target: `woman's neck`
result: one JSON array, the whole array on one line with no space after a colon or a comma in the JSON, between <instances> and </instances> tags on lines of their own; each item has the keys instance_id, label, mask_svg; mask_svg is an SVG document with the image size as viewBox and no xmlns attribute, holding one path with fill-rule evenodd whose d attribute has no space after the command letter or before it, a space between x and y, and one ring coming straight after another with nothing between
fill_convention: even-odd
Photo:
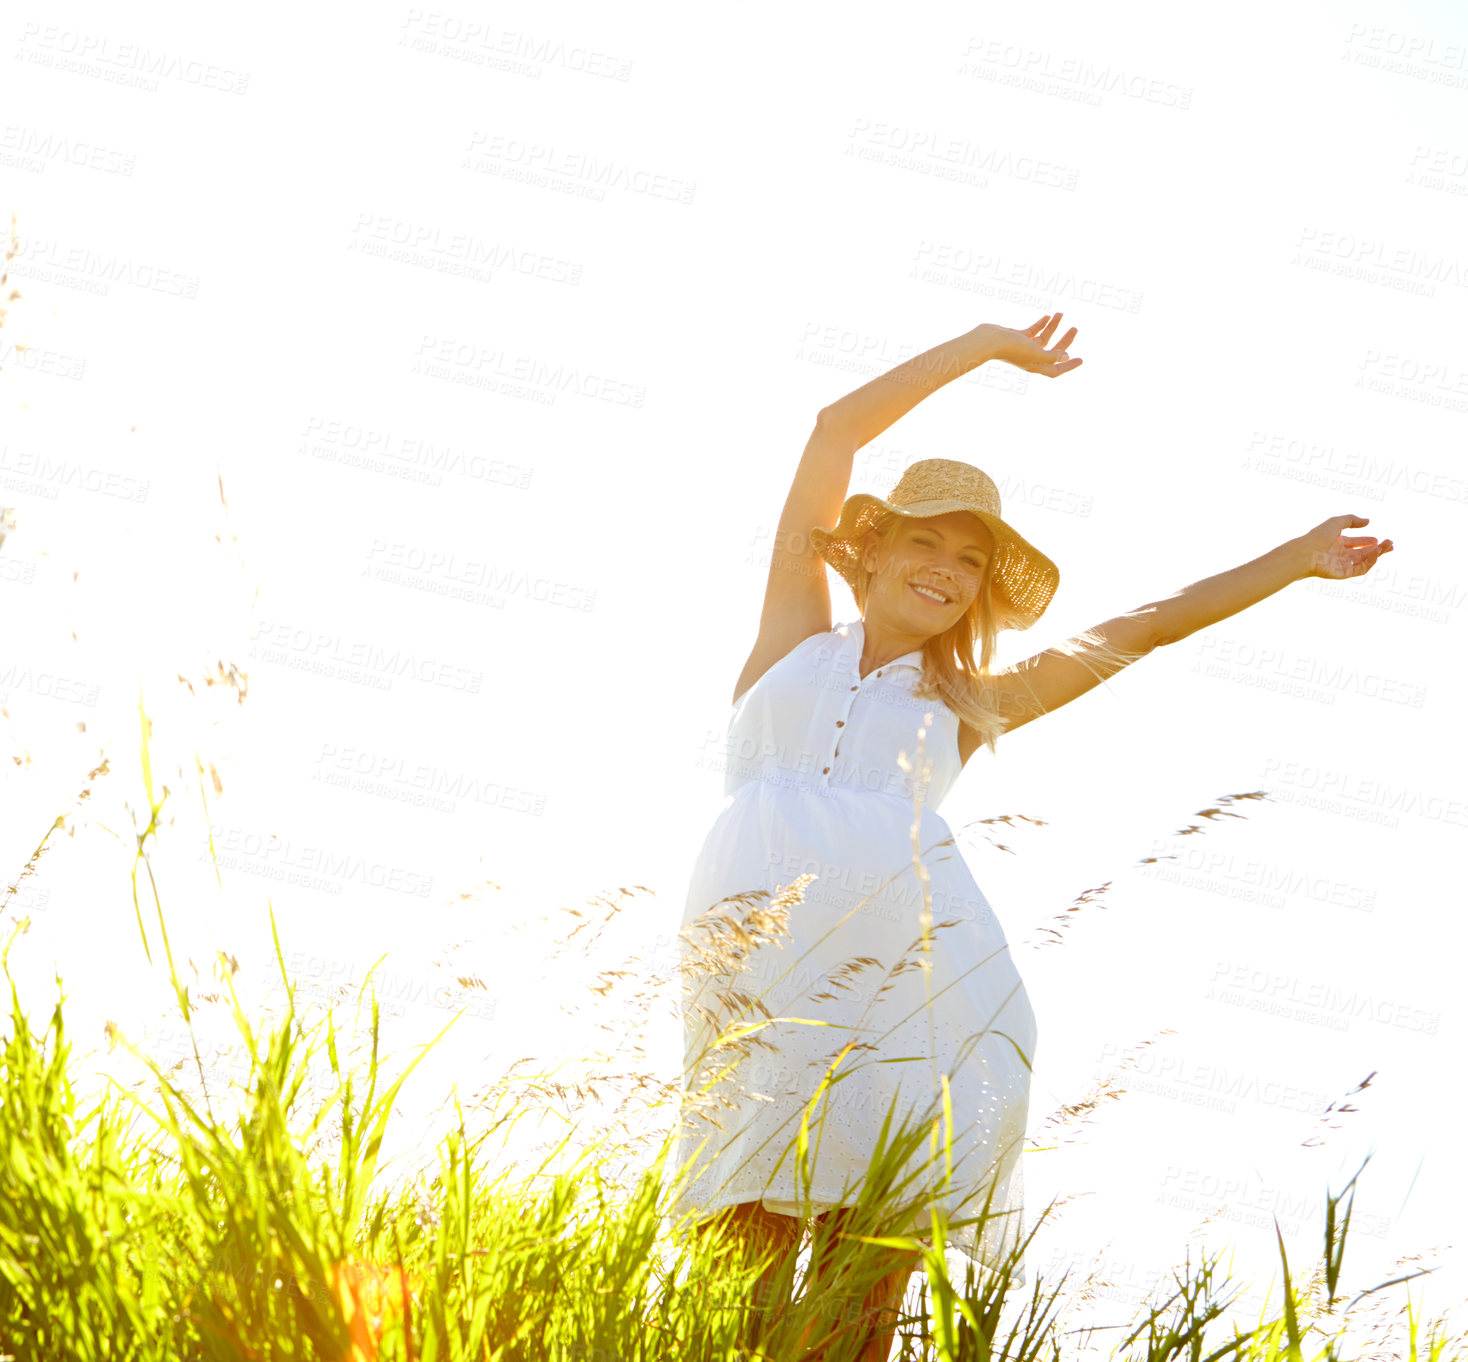
<instances>
[{"instance_id":1,"label":"woman's neck","mask_svg":"<svg viewBox=\"0 0 1468 1362\"><path fill-rule=\"evenodd\" d=\"M863 677L871 672L911 652L921 650L927 636L886 629L881 625L862 620L863 643L859 671Z\"/></svg>"}]
</instances>

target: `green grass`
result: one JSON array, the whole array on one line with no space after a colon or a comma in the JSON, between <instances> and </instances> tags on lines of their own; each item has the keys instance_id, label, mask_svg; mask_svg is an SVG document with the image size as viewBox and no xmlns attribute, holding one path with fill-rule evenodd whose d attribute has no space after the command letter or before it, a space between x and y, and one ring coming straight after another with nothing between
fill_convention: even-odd
<instances>
[{"instance_id":1,"label":"green grass","mask_svg":"<svg viewBox=\"0 0 1468 1362\"><path fill-rule=\"evenodd\" d=\"M9 965L18 925L2 952L11 1008L0 1078L0 1358L29 1359L464 1359L617 1362L856 1357L862 1302L888 1248L919 1252L921 1264L895 1344L899 1358L1054 1362L1098 1345L1067 1322L1087 1284L1037 1277L1022 1289L1013 1280L1025 1243L994 1271L967 1264L962 1281L949 1276L942 1211L926 1208L935 1249L886 1230L925 1205L902 1171L926 1143L940 1168L944 1143L920 1123L889 1128L845 1234L822 1226L814 1243L778 1258L757 1258L721 1227L697 1236L669 1220L671 1140L629 1165L626 1146L564 1142L533 1168L495 1157L494 1139L546 1099L541 1076L504 1078L473 1131L463 1111L437 1148L437 1168L408 1185L389 1177L380 1160L394 1104L423 1054L388 1083L374 993L366 1062L349 1068L334 1015L313 1021L298 1009L272 916L275 950L289 1005L268 1025L244 1015L224 953L216 966L251 1064L248 1083L225 1099L195 1093L177 1064L169 1071L136 1050L151 1076L141 1092L113 1083L99 1097L78 1100L60 997L43 1029L32 1028ZM1234 1321L1241 1289L1223 1277L1216 1257L1178 1268L1172 1286L1110 1335L1111 1356L1130 1359L1348 1359L1379 1343L1376 1305L1419 1273L1345 1295L1341 1277L1356 1179L1328 1199L1318 1262L1291 1265L1280 1236L1281 1296L1247 1329ZM142 750L149 819L138 833L132 899L145 952L153 958L149 916L168 961L179 1015L193 1035L193 1004L178 978L147 856L160 828L144 717ZM1468 1356L1462 1341L1410 1313L1395 1355L1435 1360ZM308 1078L326 1054L331 1092L314 1095Z\"/></svg>"}]
</instances>

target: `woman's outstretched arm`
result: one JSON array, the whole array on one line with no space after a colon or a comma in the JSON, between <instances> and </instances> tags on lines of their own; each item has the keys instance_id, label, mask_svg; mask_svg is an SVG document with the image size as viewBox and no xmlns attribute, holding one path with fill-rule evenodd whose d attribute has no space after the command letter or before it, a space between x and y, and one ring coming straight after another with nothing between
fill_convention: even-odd
<instances>
[{"instance_id":1,"label":"woman's outstretched arm","mask_svg":"<svg viewBox=\"0 0 1468 1362\"><path fill-rule=\"evenodd\" d=\"M1083 360L1070 358L1066 349L1078 333L1072 326L1053 349L1046 349L1063 314L1057 313L1043 318L1022 331L987 323L912 358L827 406L820 414L831 429L842 432L854 451L875 439L932 392L990 360L999 359L1030 372L1056 377L1078 367Z\"/></svg>"},{"instance_id":2,"label":"woman's outstretched arm","mask_svg":"<svg viewBox=\"0 0 1468 1362\"><path fill-rule=\"evenodd\" d=\"M1367 518L1342 514L1244 564L1195 583L1169 596L1112 619L1057 647L1025 660L995 677L995 700L1009 731L1078 697L1153 649L1177 641L1233 615L1279 591L1292 582L1313 576L1334 579L1361 576L1385 553L1395 549L1391 539L1345 535L1346 530L1367 525Z\"/></svg>"}]
</instances>

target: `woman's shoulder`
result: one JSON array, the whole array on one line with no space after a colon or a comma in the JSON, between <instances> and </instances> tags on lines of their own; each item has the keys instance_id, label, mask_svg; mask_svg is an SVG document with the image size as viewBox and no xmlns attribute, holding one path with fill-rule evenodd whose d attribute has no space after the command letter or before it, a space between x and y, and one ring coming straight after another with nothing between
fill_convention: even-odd
<instances>
[{"instance_id":1,"label":"woman's shoulder","mask_svg":"<svg viewBox=\"0 0 1468 1362\"><path fill-rule=\"evenodd\" d=\"M852 635L852 626L848 623L837 623L827 630L819 631L809 634L789 649L781 660L798 655L818 653L822 656L829 656L847 644Z\"/></svg>"},{"instance_id":2,"label":"woman's shoulder","mask_svg":"<svg viewBox=\"0 0 1468 1362\"><path fill-rule=\"evenodd\" d=\"M756 691L763 691L776 682L776 678L807 667L820 668L839 652L846 642L845 625L838 625L829 630L814 632L795 642L777 655L767 654L753 678L749 679L755 657L747 665L741 680L747 682L734 698L733 704L737 709L746 698Z\"/></svg>"}]
</instances>

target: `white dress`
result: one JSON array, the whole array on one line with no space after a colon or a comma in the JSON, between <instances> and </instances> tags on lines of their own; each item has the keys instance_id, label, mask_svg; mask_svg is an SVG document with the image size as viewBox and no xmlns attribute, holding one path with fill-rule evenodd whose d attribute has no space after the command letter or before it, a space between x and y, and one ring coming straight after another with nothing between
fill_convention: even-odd
<instances>
[{"instance_id":1,"label":"white dress","mask_svg":"<svg viewBox=\"0 0 1468 1362\"><path fill-rule=\"evenodd\" d=\"M736 703L729 723L724 804L703 843L691 877L680 933L680 960L709 937L697 927L703 914L741 911L720 901L755 890L773 894L806 872L817 875L790 911L788 935L754 949L739 974L713 981L688 973L683 993L684 1089L694 1086L700 1057L715 1033L695 1005L727 1022L732 1014L712 1001L712 990L734 987L759 995L773 1017L818 1019L827 1027L778 1022L757 1033L777 1051L754 1047L716 1088L735 1105L713 1109L719 1126L685 1113L669 1176L706 1140L672 1212L701 1220L728 1204L760 1201L770 1211L799 1216L853 1203L894 1096L897 1116L941 1116L935 1074L948 1075L953 1123L953 1179L941 1200L951 1219L978 1215L991 1191L988 1225L955 1228L947 1242L989 1267L1023 1235L1021 1157L1036 1039L1035 1017L1000 925L936 809L960 775L959 719L945 704L910 694L922 672L917 650L860 677L864 627L859 619L806 639L767 671ZM922 803L919 844L928 874L933 925L930 980L913 963L890 975L898 960L919 961L924 895L913 861L914 781L898 764L900 751L914 762L927 715L923 760L931 765ZM793 1147L802 1113L827 1070L840 1077L809 1113L811 1183L806 1201ZM838 967L855 956L876 960L832 986ZM872 1048L851 1051L832 1069L831 1058L852 1039ZM905 1168L916 1169L933 1154L926 1140Z\"/></svg>"}]
</instances>

